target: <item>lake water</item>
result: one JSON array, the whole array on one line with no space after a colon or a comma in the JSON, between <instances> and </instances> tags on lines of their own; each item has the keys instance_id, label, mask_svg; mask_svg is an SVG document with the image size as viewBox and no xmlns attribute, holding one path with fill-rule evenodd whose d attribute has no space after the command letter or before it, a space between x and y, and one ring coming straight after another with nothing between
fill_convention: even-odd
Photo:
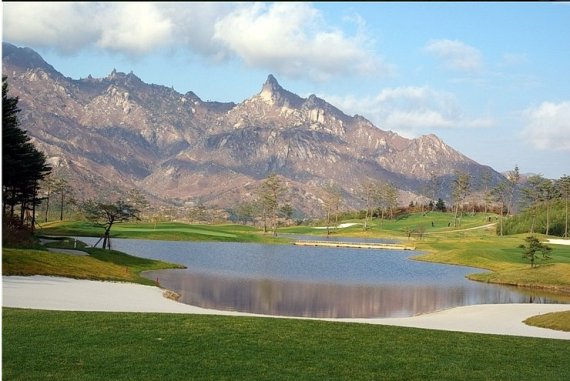
<instances>
[{"instance_id":1,"label":"lake water","mask_svg":"<svg viewBox=\"0 0 570 381\"><path fill-rule=\"evenodd\" d=\"M470 281L465 278L466 274L483 271L472 268L415 261L408 258L421 253L396 250L352 249L235 243L194 242L112 239L113 248L139 257L157 259L185 265L188 269L152 271L146 272L144 276L159 282L161 286L179 293L181 302L208 308L276 315L315 317L394 317L411 316L464 305L504 303L569 303L569 298L524 291L514 288ZM77 237L92 246L97 238Z\"/></svg>"}]
</instances>

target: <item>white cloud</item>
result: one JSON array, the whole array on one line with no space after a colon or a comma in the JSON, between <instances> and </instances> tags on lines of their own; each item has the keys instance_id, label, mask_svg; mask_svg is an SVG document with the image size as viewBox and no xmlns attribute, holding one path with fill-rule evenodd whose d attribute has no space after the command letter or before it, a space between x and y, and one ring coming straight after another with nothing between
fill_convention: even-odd
<instances>
[{"instance_id":1,"label":"white cloud","mask_svg":"<svg viewBox=\"0 0 570 381\"><path fill-rule=\"evenodd\" d=\"M379 60L373 49L374 41L366 34L364 20L355 16L352 20L357 30L349 36L339 28L326 22L321 12L308 3L225 3L221 2L173 3L129 2L11 3L4 3L4 41L32 47L52 48L63 53L73 53L82 49L95 47L133 57L145 55L159 48L186 49L198 55L219 60L236 57L252 67L267 69L275 74L291 77L307 77L317 80L327 80L336 75L349 75L388 74L393 68Z\"/></svg>"},{"instance_id":2,"label":"white cloud","mask_svg":"<svg viewBox=\"0 0 570 381\"><path fill-rule=\"evenodd\" d=\"M386 88L374 97L356 98L352 96L346 97L324 96L323 97L347 113L363 115L381 129L394 131L406 137L413 137L440 129L459 128L483 128L495 126L495 120L489 117L475 118L469 118L464 115L454 95L447 92L435 90L428 87L409 87Z\"/></svg>"},{"instance_id":3,"label":"white cloud","mask_svg":"<svg viewBox=\"0 0 570 381\"><path fill-rule=\"evenodd\" d=\"M100 11L101 7L94 3L79 3L18 2L14 3L3 3L3 40L18 44L30 45L36 47L48 47L66 53L73 53L88 44L92 44L97 40L99 33L99 28L90 16Z\"/></svg>"},{"instance_id":4,"label":"white cloud","mask_svg":"<svg viewBox=\"0 0 570 381\"><path fill-rule=\"evenodd\" d=\"M234 3L215 2L175 3L162 3L160 6L164 13L171 21L174 27L173 38L173 45L176 44L183 48L187 48L196 53L208 57L218 59L222 59L227 57L229 53L220 42L213 39L216 23L225 16L231 13L236 7Z\"/></svg>"},{"instance_id":5,"label":"white cloud","mask_svg":"<svg viewBox=\"0 0 570 381\"><path fill-rule=\"evenodd\" d=\"M169 42L172 37L173 27L172 22L163 15L156 4L146 3L129 2L127 3L117 3L103 12L96 15L95 20L101 27L99 38L97 42L98 46L109 50L125 52L130 55L138 55L148 53L153 49Z\"/></svg>"},{"instance_id":6,"label":"white cloud","mask_svg":"<svg viewBox=\"0 0 570 381\"><path fill-rule=\"evenodd\" d=\"M161 12L156 3L93 3L85 2L53 3L49 2L33 3L22 2L3 4L4 41L52 49L67 54L72 54L84 48L95 46L132 56L148 53L153 49L171 41L173 24Z\"/></svg>"},{"instance_id":7,"label":"white cloud","mask_svg":"<svg viewBox=\"0 0 570 381\"><path fill-rule=\"evenodd\" d=\"M523 112L523 118L525 119L526 125L521 134L523 138L527 143L540 150L557 150L570 151L570 100L557 103L549 102L544 102L537 107L530 107Z\"/></svg>"},{"instance_id":8,"label":"white cloud","mask_svg":"<svg viewBox=\"0 0 570 381\"><path fill-rule=\"evenodd\" d=\"M335 75L356 73L361 75L372 74L387 74L391 68L379 60L371 50L372 41L362 31L362 24L358 25L359 32L352 36L346 36L340 29L327 25L320 12L307 3L283 3L270 4L262 3L245 4L223 18L216 25L214 38L222 43L230 50L240 57L250 66L275 70L279 74L291 77L301 77L307 74L313 79L326 80Z\"/></svg>"},{"instance_id":9,"label":"white cloud","mask_svg":"<svg viewBox=\"0 0 570 381\"><path fill-rule=\"evenodd\" d=\"M456 70L472 73L479 72L483 67L483 61L482 56L479 50L461 41L455 40L442 39L440 40L432 40L427 43L424 48L428 53L433 54L443 60L445 67Z\"/></svg>"}]
</instances>

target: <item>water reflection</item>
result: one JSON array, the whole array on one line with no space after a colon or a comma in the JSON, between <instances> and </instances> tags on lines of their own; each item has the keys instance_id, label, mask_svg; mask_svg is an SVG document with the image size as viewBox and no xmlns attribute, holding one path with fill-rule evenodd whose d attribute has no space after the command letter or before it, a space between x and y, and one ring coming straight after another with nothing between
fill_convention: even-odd
<instances>
[{"instance_id":1,"label":"water reflection","mask_svg":"<svg viewBox=\"0 0 570 381\"><path fill-rule=\"evenodd\" d=\"M465 274L482 271L471 268L414 261L407 257L419 254L394 250L372 250L325 248L228 243L185 242L115 239L113 243L115 249L146 258L158 259L186 265L189 269L152 271L143 275L155 281L158 277L161 286L179 293L181 302L207 308L275 315L338 318L377 317L400 317L416 315L459 306L498 303L570 303L570 298L515 288L475 282L466 279ZM95 244L96 238L77 238L89 244Z\"/></svg>"},{"instance_id":2,"label":"water reflection","mask_svg":"<svg viewBox=\"0 0 570 381\"><path fill-rule=\"evenodd\" d=\"M536 302L557 302L545 296L533 295L529 296L506 287L475 283L471 285L447 287L439 285L414 285L403 287L399 285L348 285L324 283L296 282L262 279L232 278L203 274L182 270L145 272L145 277L159 281L161 286L179 293L181 302L206 308L238 311L272 315L335 318L400 317L422 314L457 306L487 303L527 303L531 297Z\"/></svg>"}]
</instances>

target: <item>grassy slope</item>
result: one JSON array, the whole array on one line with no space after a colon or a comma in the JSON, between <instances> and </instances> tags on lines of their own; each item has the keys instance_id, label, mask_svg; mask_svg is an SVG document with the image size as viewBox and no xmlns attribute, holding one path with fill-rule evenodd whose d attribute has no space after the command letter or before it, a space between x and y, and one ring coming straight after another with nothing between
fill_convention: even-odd
<instances>
[{"instance_id":1,"label":"grassy slope","mask_svg":"<svg viewBox=\"0 0 570 381\"><path fill-rule=\"evenodd\" d=\"M60 276L81 279L120 281L148 284L154 284L151 280L141 277L140 271L173 268L179 267L178 265L135 257L116 251L111 251L99 249L82 249L89 252L90 256L78 256L51 252L43 250L10 248L3 248L2 255L2 275L21 275L25 276L34 275Z\"/></svg>"},{"instance_id":2,"label":"grassy slope","mask_svg":"<svg viewBox=\"0 0 570 381\"><path fill-rule=\"evenodd\" d=\"M531 317L523 322L529 325L552 329L570 332L570 311L562 311L564 312L549 313L541 315Z\"/></svg>"},{"instance_id":3,"label":"grassy slope","mask_svg":"<svg viewBox=\"0 0 570 381\"><path fill-rule=\"evenodd\" d=\"M539 260L539 266L531 269L529 261L522 257L522 249L517 247L523 243L525 235L498 237L473 234L462 239L452 238L429 238L417 244L418 249L424 250L428 253L415 259L437 262L466 265L490 270L491 272L473 274L469 276L470 279L479 281L528 287L541 288L560 293L570 294L570 246L560 245L552 245L551 259L543 262Z\"/></svg>"},{"instance_id":4,"label":"grassy slope","mask_svg":"<svg viewBox=\"0 0 570 381\"><path fill-rule=\"evenodd\" d=\"M4 309L3 314L3 378L13 380L182 380L186 379L235 380L357 380L373 379L396 380L564 380L570 373L570 363L567 359L567 341L424 330L409 328L283 319L155 314L85 313Z\"/></svg>"}]
</instances>

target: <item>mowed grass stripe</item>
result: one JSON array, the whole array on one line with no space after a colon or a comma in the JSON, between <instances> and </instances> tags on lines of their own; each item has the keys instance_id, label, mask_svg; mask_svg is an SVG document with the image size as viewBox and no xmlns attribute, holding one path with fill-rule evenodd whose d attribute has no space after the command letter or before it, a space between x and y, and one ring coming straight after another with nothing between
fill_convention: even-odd
<instances>
[{"instance_id":1,"label":"mowed grass stripe","mask_svg":"<svg viewBox=\"0 0 570 381\"><path fill-rule=\"evenodd\" d=\"M6 380L204 380L366 380L370 379L393 380L565 380L570 372L570 363L567 359L569 341L436 331L409 328L284 319L161 314L90 313L3 309L3 373Z\"/></svg>"}]
</instances>

